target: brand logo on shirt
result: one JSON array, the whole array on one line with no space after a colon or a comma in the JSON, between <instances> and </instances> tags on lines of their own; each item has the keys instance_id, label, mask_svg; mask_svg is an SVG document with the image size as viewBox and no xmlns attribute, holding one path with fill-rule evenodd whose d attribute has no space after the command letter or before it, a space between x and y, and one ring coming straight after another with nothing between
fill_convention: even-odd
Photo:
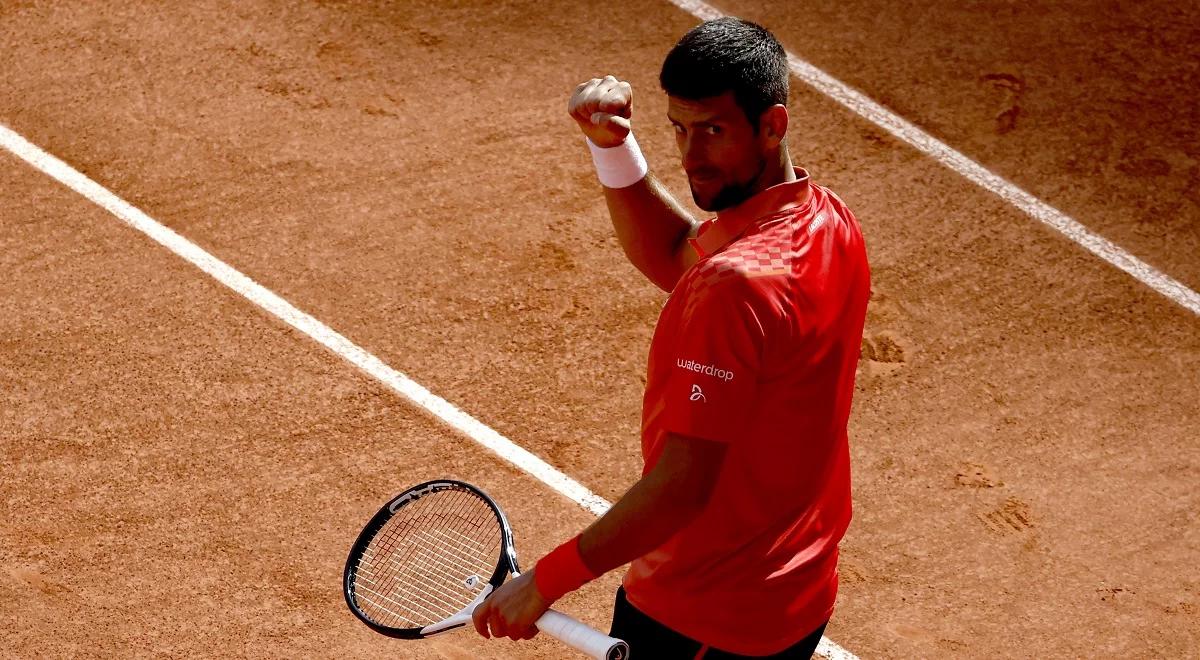
<instances>
[{"instance_id":1,"label":"brand logo on shirt","mask_svg":"<svg viewBox=\"0 0 1200 660\"><path fill-rule=\"evenodd\" d=\"M727 382L731 381L734 377L734 372L719 368L714 365L706 365L698 363L692 360L685 360L681 358L677 360L677 366L680 368L702 374L713 376Z\"/></svg>"},{"instance_id":2,"label":"brand logo on shirt","mask_svg":"<svg viewBox=\"0 0 1200 660\"><path fill-rule=\"evenodd\" d=\"M706 398L701 389L698 385L693 384L691 394L689 398L691 402L692 401L706 402Z\"/></svg>"},{"instance_id":3,"label":"brand logo on shirt","mask_svg":"<svg viewBox=\"0 0 1200 660\"><path fill-rule=\"evenodd\" d=\"M827 218L825 213L821 211L816 217L808 226L807 230L809 234L812 234L820 228L825 222Z\"/></svg>"}]
</instances>

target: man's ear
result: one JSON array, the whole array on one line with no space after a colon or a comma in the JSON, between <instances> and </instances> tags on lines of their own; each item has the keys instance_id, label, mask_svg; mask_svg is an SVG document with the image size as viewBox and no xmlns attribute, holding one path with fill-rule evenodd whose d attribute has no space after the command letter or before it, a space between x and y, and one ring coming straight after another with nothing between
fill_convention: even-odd
<instances>
[{"instance_id":1,"label":"man's ear","mask_svg":"<svg viewBox=\"0 0 1200 660\"><path fill-rule=\"evenodd\" d=\"M768 108L759 118L759 132L767 141L766 147L774 149L786 138L789 121L789 117L786 107L780 103Z\"/></svg>"}]
</instances>

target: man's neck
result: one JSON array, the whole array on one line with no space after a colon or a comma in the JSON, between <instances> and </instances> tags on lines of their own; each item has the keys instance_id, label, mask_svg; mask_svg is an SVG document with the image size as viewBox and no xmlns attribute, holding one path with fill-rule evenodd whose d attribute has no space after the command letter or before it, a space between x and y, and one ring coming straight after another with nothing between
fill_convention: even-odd
<instances>
[{"instance_id":1,"label":"man's neck","mask_svg":"<svg viewBox=\"0 0 1200 660\"><path fill-rule=\"evenodd\" d=\"M754 187L754 195L773 186L797 180L794 166L793 166L788 152L785 148L780 150L779 159L768 159L763 170L757 178Z\"/></svg>"}]
</instances>

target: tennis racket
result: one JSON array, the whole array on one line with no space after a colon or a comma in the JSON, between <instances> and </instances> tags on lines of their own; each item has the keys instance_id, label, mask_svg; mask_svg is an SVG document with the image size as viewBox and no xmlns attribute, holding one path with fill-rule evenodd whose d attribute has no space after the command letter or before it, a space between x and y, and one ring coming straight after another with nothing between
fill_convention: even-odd
<instances>
[{"instance_id":1,"label":"tennis racket","mask_svg":"<svg viewBox=\"0 0 1200 660\"><path fill-rule=\"evenodd\" d=\"M497 504L478 487L452 479L422 483L393 498L370 519L351 548L343 575L344 598L355 616L376 632L399 639L420 639L469 625L474 609L511 574L519 574L511 528ZM596 660L627 660L629 653L628 645L557 611L549 610L535 623L539 629Z\"/></svg>"}]
</instances>

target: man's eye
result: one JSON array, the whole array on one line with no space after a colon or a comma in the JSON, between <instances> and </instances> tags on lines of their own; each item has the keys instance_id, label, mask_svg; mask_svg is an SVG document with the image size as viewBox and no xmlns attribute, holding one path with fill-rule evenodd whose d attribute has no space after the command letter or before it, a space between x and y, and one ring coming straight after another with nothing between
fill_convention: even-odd
<instances>
[{"instance_id":1,"label":"man's eye","mask_svg":"<svg viewBox=\"0 0 1200 660\"><path fill-rule=\"evenodd\" d=\"M717 135L721 133L721 127L713 125L706 126L706 131L711 135Z\"/></svg>"}]
</instances>

